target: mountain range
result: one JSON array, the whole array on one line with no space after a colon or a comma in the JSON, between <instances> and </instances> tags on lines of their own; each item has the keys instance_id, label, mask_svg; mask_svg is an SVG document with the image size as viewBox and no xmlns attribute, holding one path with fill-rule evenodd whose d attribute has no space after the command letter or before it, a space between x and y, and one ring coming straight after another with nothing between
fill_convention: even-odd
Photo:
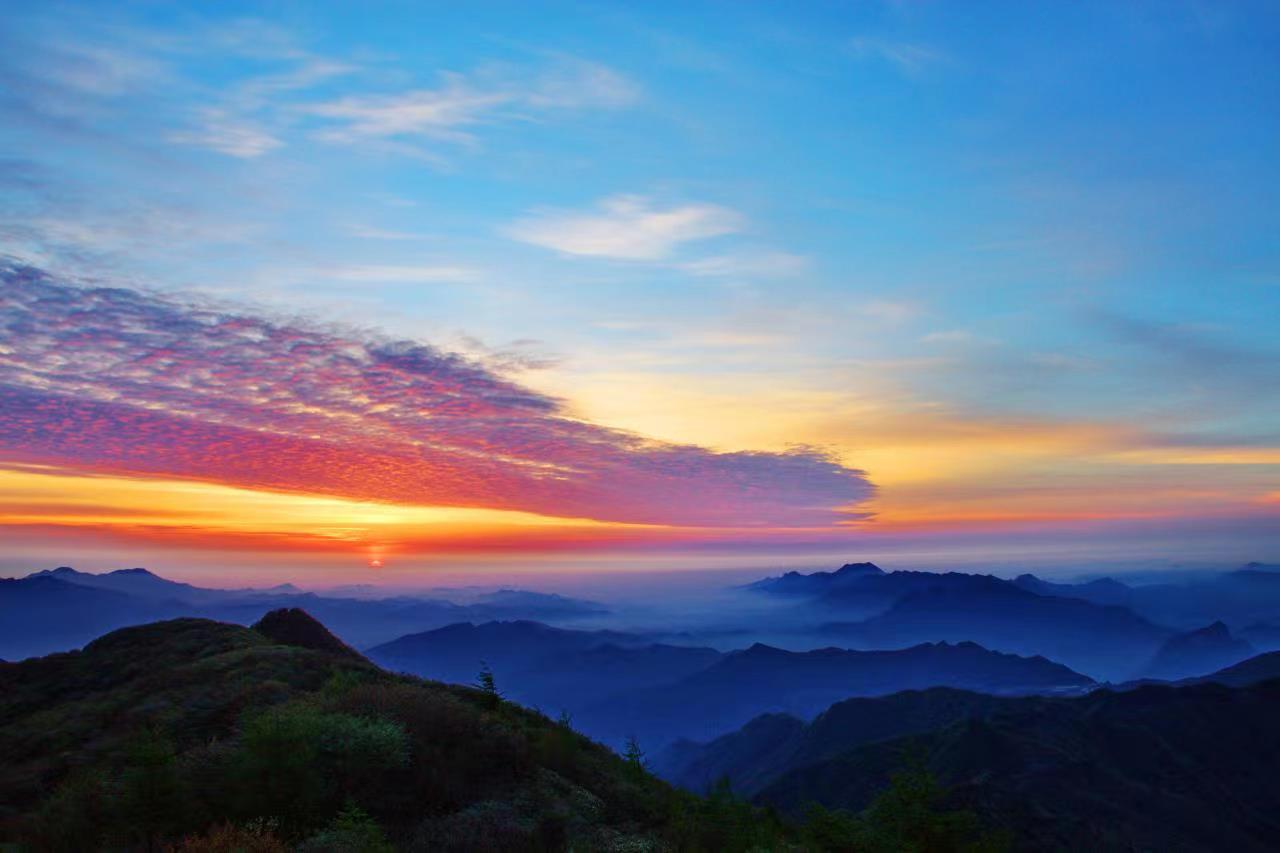
<instances>
[{"instance_id":1,"label":"mountain range","mask_svg":"<svg viewBox=\"0 0 1280 853\"><path fill-rule=\"evenodd\" d=\"M1166 678L1204 674L1234 656L1237 661L1253 651L1280 648L1280 628L1273 621L1280 610L1280 573L1261 563L1176 583L1130 585L1108 577L1077 583L1051 582L1026 573L1009 580L989 575L955 572L885 571L873 563L848 563L836 572L789 573L747 584L746 591L779 602L779 616L794 624L807 619L827 641L859 648L898 648L924 642L973 640L989 648L1026 655L1040 654L1099 679L1119 681L1148 676L1150 667ZM1199 661L1188 645L1216 644L1222 656ZM1231 636L1226 639L1195 635L1212 623L1221 623ZM1173 644L1161 661L1156 659L1168 642Z\"/></svg>"},{"instance_id":2,"label":"mountain range","mask_svg":"<svg viewBox=\"0 0 1280 853\"><path fill-rule=\"evenodd\" d=\"M383 598L349 598L305 592L289 584L266 588L210 589L165 579L141 567L97 574L62 567L34 573L19 579L0 579L0 658L12 660L76 648L109 630L158 620L191 616L249 625L272 609L301 608L326 622L346 643L361 648L414 632L468 620L533 618L548 621L572 621L608 612L600 605L556 595L509 589L471 596L467 605L446 600L405 595Z\"/></svg>"},{"instance_id":3,"label":"mountain range","mask_svg":"<svg viewBox=\"0 0 1280 853\"><path fill-rule=\"evenodd\" d=\"M950 790L955 803L972 808L992 824L1012 829L1025 849L1269 850L1280 835L1280 821L1274 808L1280 785L1271 765L1280 755L1280 725L1273 711L1280 700L1280 653L1267 653L1213 674L1172 686L1141 685L1124 691L1099 690L1082 697L1007 697L943 688L840 701L809 722L779 713L757 717L738 730L705 743L677 741L655 756L654 770L677 785L706 791L722 780L758 802L794 812L810 801L848 809L862 808L904 761L922 761Z\"/></svg>"}]
</instances>

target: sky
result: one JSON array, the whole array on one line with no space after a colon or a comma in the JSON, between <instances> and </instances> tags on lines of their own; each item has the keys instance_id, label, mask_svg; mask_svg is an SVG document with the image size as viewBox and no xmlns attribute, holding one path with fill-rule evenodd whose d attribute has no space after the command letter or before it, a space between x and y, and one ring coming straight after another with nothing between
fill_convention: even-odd
<instances>
[{"instance_id":1,"label":"sky","mask_svg":"<svg viewBox=\"0 0 1280 853\"><path fill-rule=\"evenodd\" d=\"M1280 56L1280 8L1273 3L297 3L14 3L0 23L0 573L145 565L210 582L302 577L369 582L513 574L822 565L865 556L912 567L994 564L1082 567L1102 561L1171 565L1280 559Z\"/></svg>"}]
</instances>

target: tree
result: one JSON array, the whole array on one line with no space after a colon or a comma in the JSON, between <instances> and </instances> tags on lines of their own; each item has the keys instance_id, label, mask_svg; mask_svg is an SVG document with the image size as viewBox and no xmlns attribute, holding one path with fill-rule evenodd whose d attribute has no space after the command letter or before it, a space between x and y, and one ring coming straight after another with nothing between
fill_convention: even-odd
<instances>
[{"instance_id":1,"label":"tree","mask_svg":"<svg viewBox=\"0 0 1280 853\"><path fill-rule=\"evenodd\" d=\"M502 699L502 695L497 688L493 672L486 661L481 660L481 668L477 677L476 686L483 694L487 705L492 708L498 706Z\"/></svg>"},{"instance_id":2,"label":"tree","mask_svg":"<svg viewBox=\"0 0 1280 853\"><path fill-rule=\"evenodd\" d=\"M627 738L624 750L623 757L633 771L639 775L642 775L647 772L648 763L645 757L645 754L634 735L632 735Z\"/></svg>"}]
</instances>

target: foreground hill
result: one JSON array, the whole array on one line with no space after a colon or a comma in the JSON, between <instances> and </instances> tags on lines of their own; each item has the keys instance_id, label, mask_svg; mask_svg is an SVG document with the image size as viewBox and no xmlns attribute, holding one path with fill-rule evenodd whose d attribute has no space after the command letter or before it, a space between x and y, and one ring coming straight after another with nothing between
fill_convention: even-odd
<instances>
[{"instance_id":1,"label":"foreground hill","mask_svg":"<svg viewBox=\"0 0 1280 853\"><path fill-rule=\"evenodd\" d=\"M756 799L793 811L814 799L830 807L858 808L865 804L907 753L917 755L952 792L953 801L967 805L987 819L1012 830L1028 850L1087 850L1271 851L1280 837L1280 776L1274 772L1280 757L1280 680L1239 688L1208 684L1180 688L1149 686L1126 692L1098 691L1083 698L1000 701L978 715L927 732L858 745L835 756L791 768L760 789Z\"/></svg>"},{"instance_id":2,"label":"foreground hill","mask_svg":"<svg viewBox=\"0 0 1280 853\"><path fill-rule=\"evenodd\" d=\"M792 823L722 792L706 799L673 789L646 772L643 755L633 748L625 759L568 728L484 690L439 684L381 671L300 609L273 611L251 628L188 617L115 631L74 652L0 665L0 849L280 853L286 850L375 853L397 850L444 851L910 850L925 840L940 853L996 849L969 813L944 810L929 785L897 782L864 815L819 813L817 821Z\"/></svg>"},{"instance_id":3,"label":"foreground hill","mask_svg":"<svg viewBox=\"0 0 1280 853\"><path fill-rule=\"evenodd\" d=\"M545 718L476 691L392 676L375 668L299 610L272 614L255 629L197 619L183 619L118 630L75 652L0 666L0 838L24 839L40 848L87 850L109 845L152 847L164 840L220 824L270 817L282 838L295 840L324 830L346 802L359 808L350 819L376 835L379 823L396 843L428 849L520 849L573 842L593 850L662 834L669 793L644 773L632 773L622 758ZM346 849L380 849L360 843Z\"/></svg>"}]
</instances>

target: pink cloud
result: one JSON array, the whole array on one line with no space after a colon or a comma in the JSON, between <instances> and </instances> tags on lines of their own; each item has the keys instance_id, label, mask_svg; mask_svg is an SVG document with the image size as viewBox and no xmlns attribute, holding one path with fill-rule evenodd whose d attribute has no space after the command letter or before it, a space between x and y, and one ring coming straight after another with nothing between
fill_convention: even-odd
<instances>
[{"instance_id":1,"label":"pink cloud","mask_svg":"<svg viewBox=\"0 0 1280 853\"><path fill-rule=\"evenodd\" d=\"M62 281L31 267L0 265L0 454L9 458L119 474L192 478L246 487L405 503L498 508L613 521L698 526L814 527L849 519L874 490L862 472L842 466L818 450L720 453L696 446L667 443L571 419L558 400L521 386L482 364L425 344L282 322L132 290L88 287Z\"/></svg>"}]
</instances>

